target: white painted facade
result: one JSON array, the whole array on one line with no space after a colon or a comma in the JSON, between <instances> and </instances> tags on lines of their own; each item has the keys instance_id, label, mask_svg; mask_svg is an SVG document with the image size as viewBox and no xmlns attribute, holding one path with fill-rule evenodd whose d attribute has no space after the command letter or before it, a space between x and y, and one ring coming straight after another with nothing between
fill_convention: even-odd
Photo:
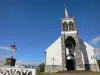
<instances>
[{"instance_id":1,"label":"white painted facade","mask_svg":"<svg viewBox=\"0 0 100 75\"><path fill-rule=\"evenodd\" d=\"M74 43L75 39L74 41L68 40L67 41L67 42L66 41L67 38L65 38L67 36L74 36L72 35L76 36L78 35L75 24L74 19L73 17L69 17L67 11L65 7L65 17L61 19L61 29L62 27L61 33L64 37L64 38L64 40L60 39L63 38L61 35L53 44L52 44L46 49L46 53L45 62L46 68L45 66L47 73L50 69L52 72L53 67L54 69L53 65L56 65L56 72L58 69L59 71L61 67L62 68L63 62L64 60L64 64L65 64L67 65L66 68L68 68L68 67L67 63L66 63L66 59L69 60L73 59L77 60L75 58L76 58L76 54L77 55L75 51L76 50L81 50L80 54L79 52L80 56L79 54L80 57L77 58L79 58L78 60L82 60L81 59L83 60L78 62L80 63L81 62L84 66L81 68L80 69L78 66L77 71L78 69L79 68L79 70L87 70L85 69L90 68L91 71L95 71L95 70L97 67L99 71L99 69L96 59L95 51L94 51L95 49L90 45L84 41L82 40L78 37L76 38L79 39ZM66 52L67 53L62 53L62 50ZM61 42L64 41L65 42L64 44ZM76 44L78 45L77 47L74 45ZM64 47L66 49L62 49ZM76 43L77 41L79 42L77 43ZM74 63L73 65L75 66ZM63 45L63 47L61 46ZM77 48L75 49L75 48L75 47ZM80 48L82 49L79 49ZM90 67L87 67L88 66Z\"/></svg>"},{"instance_id":2,"label":"white painted facade","mask_svg":"<svg viewBox=\"0 0 100 75\"><path fill-rule=\"evenodd\" d=\"M46 65L52 65L53 63L52 58L55 57L55 59L54 64L57 65L62 65L62 54L61 41L61 37L59 37L51 46L46 49ZM83 57L82 61L83 59L83 64L94 64L96 63L97 65L95 54L94 52L95 48L94 48L90 45L84 41L82 40L80 40L81 47L82 53L82 59ZM66 49L67 52L66 52L68 55L68 52ZM75 56L75 51L74 54ZM89 63L88 62L89 60Z\"/></svg>"},{"instance_id":3,"label":"white painted facade","mask_svg":"<svg viewBox=\"0 0 100 75\"><path fill-rule=\"evenodd\" d=\"M82 59L83 57L82 61L83 59L83 64L91 64L89 65L95 64L95 70L91 69L92 67L89 69L92 71L100 71L97 61L96 56L95 48L94 48L90 45L84 41L80 40L81 47L82 53Z\"/></svg>"},{"instance_id":4,"label":"white painted facade","mask_svg":"<svg viewBox=\"0 0 100 75\"><path fill-rule=\"evenodd\" d=\"M46 53L46 65L52 65L53 63L53 59L52 61L53 57L55 58L54 63L54 65L62 65L62 54L61 41L61 37L59 37L51 46L47 48Z\"/></svg>"},{"instance_id":5,"label":"white painted facade","mask_svg":"<svg viewBox=\"0 0 100 75\"><path fill-rule=\"evenodd\" d=\"M95 48L94 48L90 45L84 41L80 40L81 48L82 52L83 62L85 64L94 64L98 62L96 62L95 51L94 53ZM87 62L88 60L89 62L90 63Z\"/></svg>"},{"instance_id":6,"label":"white painted facade","mask_svg":"<svg viewBox=\"0 0 100 75\"><path fill-rule=\"evenodd\" d=\"M46 65L57 65L62 65L62 52L61 41L61 37L59 37L53 44L46 49ZM96 62L95 51L94 53L95 48L94 48L90 45L84 41L80 39L80 43L82 52L82 56L83 64L96 64L97 66L95 67L98 67L97 60ZM54 63L54 64L53 63L53 59L52 61L53 57L55 58ZM67 48L66 50L67 52L66 53L68 54ZM70 58L69 56L68 58L65 59L70 59ZM74 55L75 57L75 53L74 51ZM71 58L71 59L75 59L73 58Z\"/></svg>"}]
</instances>

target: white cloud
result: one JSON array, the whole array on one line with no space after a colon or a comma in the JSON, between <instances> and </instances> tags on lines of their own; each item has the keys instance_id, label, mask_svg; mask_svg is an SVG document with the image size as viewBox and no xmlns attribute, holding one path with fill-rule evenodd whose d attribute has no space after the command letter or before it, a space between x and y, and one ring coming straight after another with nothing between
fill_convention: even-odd
<instances>
[{"instance_id":1,"label":"white cloud","mask_svg":"<svg viewBox=\"0 0 100 75\"><path fill-rule=\"evenodd\" d=\"M38 65L42 63L43 61L30 60L22 60L20 61L16 61L16 64L26 64L27 65L28 64L37 66Z\"/></svg>"},{"instance_id":2,"label":"white cloud","mask_svg":"<svg viewBox=\"0 0 100 75\"><path fill-rule=\"evenodd\" d=\"M9 51L11 50L11 48L6 46L0 46L0 50L4 50Z\"/></svg>"},{"instance_id":3,"label":"white cloud","mask_svg":"<svg viewBox=\"0 0 100 75\"><path fill-rule=\"evenodd\" d=\"M4 60L6 57L4 54L0 54L0 60Z\"/></svg>"},{"instance_id":4,"label":"white cloud","mask_svg":"<svg viewBox=\"0 0 100 75\"><path fill-rule=\"evenodd\" d=\"M100 40L100 36L95 37L97 38L91 39L93 40L89 43L96 45Z\"/></svg>"},{"instance_id":5,"label":"white cloud","mask_svg":"<svg viewBox=\"0 0 100 75\"><path fill-rule=\"evenodd\" d=\"M16 61L16 63L22 63L24 61Z\"/></svg>"},{"instance_id":6,"label":"white cloud","mask_svg":"<svg viewBox=\"0 0 100 75\"><path fill-rule=\"evenodd\" d=\"M26 61L23 63L28 64L35 65L36 66L42 63L42 61Z\"/></svg>"}]
</instances>

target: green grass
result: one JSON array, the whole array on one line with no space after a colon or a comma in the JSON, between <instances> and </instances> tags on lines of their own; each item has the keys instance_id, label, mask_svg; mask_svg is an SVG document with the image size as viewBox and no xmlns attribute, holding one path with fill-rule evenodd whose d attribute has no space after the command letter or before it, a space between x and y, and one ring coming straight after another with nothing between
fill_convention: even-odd
<instances>
[{"instance_id":1,"label":"green grass","mask_svg":"<svg viewBox=\"0 0 100 75\"><path fill-rule=\"evenodd\" d=\"M38 75L100 75L100 72L87 72L75 73L45 73L41 72L43 73L38 73Z\"/></svg>"}]
</instances>

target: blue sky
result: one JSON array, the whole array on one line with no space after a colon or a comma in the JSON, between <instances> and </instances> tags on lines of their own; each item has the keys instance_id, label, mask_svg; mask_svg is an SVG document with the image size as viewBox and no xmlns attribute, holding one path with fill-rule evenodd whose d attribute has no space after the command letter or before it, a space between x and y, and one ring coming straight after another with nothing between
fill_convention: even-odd
<instances>
[{"instance_id":1,"label":"blue sky","mask_svg":"<svg viewBox=\"0 0 100 75\"><path fill-rule=\"evenodd\" d=\"M16 43L17 49L14 57L18 60L23 61L21 60L28 61L36 61L40 62L44 60L45 56L44 53L47 47L55 41L61 34L61 29L60 18L63 18L64 16L64 4L68 5L67 6L68 14L75 17L76 26L79 33L79 36L84 40L96 48L100 48L100 42L98 39L95 43L95 44L93 43L96 39L96 38L100 36L100 0L0 0L0 44L1 50L0 48L0 53L6 55L4 56L10 57L11 53L11 51L5 51L11 49L5 49L5 47L9 48L11 44ZM92 41L92 44L91 42Z\"/></svg>"}]
</instances>

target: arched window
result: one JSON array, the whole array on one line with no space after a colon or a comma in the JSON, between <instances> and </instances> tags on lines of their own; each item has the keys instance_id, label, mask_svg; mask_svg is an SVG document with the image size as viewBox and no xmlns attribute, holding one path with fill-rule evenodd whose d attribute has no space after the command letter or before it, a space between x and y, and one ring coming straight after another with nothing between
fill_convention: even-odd
<instances>
[{"instance_id":1,"label":"arched window","mask_svg":"<svg viewBox=\"0 0 100 75\"><path fill-rule=\"evenodd\" d=\"M70 21L69 24L69 30L74 30L74 25L72 21Z\"/></svg>"},{"instance_id":2,"label":"arched window","mask_svg":"<svg viewBox=\"0 0 100 75\"><path fill-rule=\"evenodd\" d=\"M63 25L63 31L68 31L68 26L67 22L64 22Z\"/></svg>"}]
</instances>

